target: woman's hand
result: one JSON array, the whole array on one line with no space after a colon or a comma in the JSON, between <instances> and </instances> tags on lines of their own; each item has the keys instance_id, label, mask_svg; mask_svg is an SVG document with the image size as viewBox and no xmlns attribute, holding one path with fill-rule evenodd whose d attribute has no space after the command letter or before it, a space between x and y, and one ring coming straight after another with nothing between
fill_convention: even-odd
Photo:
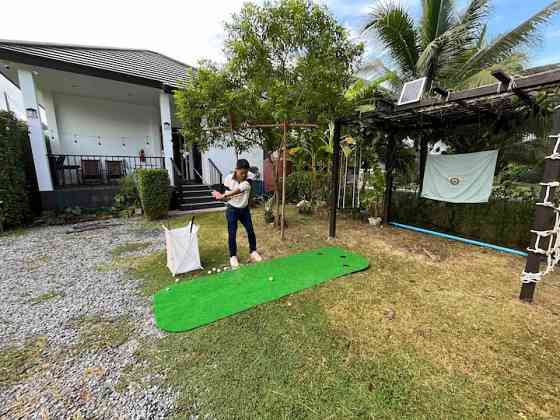
<instances>
[{"instance_id":1,"label":"woman's hand","mask_svg":"<svg viewBox=\"0 0 560 420\"><path fill-rule=\"evenodd\" d=\"M217 200L222 201L224 199L224 195L217 191L212 191L212 196Z\"/></svg>"}]
</instances>

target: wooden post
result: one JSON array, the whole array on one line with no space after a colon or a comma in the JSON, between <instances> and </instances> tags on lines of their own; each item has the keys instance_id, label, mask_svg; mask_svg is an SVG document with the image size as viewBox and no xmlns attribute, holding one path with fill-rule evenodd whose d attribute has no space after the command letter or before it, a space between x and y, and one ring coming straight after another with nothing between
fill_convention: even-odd
<instances>
[{"instance_id":1,"label":"wooden post","mask_svg":"<svg viewBox=\"0 0 560 420\"><path fill-rule=\"evenodd\" d=\"M425 136L423 135L420 142L420 149L419 172L419 188L418 197L420 197L422 191L423 185L426 166L428 151L428 142Z\"/></svg>"},{"instance_id":2,"label":"wooden post","mask_svg":"<svg viewBox=\"0 0 560 420\"><path fill-rule=\"evenodd\" d=\"M335 121L333 137L333 148L331 176L331 197L330 208L329 231L329 239L336 239L336 221L338 201L340 160L340 147L341 121Z\"/></svg>"},{"instance_id":3,"label":"wooden post","mask_svg":"<svg viewBox=\"0 0 560 420\"><path fill-rule=\"evenodd\" d=\"M284 120L283 125L283 147L282 145L283 153L283 159L282 166L283 164L282 174L282 187L281 222L281 239L284 240L285 238L285 210L286 188L286 182L287 160L287 142L288 126L288 122Z\"/></svg>"},{"instance_id":4,"label":"wooden post","mask_svg":"<svg viewBox=\"0 0 560 420\"><path fill-rule=\"evenodd\" d=\"M552 228L555 215L553 209L549 207L536 205L535 218L533 230L538 231L545 231ZM560 160L547 159L545 163L543 183L546 183L558 181L560 177ZM529 251L525 268L525 272L535 274L540 272L540 267L542 256L541 254ZM536 282L522 283L519 299L530 304L533 300L536 286ZM553 115L553 126L552 135L560 135L560 110ZM551 237L542 237L540 243L540 248L547 250ZM543 202L545 198L547 187L543 185L539 202ZM531 247L534 246L537 235L531 232ZM558 140L557 138L551 138L554 146ZM551 188L551 198L556 189L557 188Z\"/></svg>"},{"instance_id":5,"label":"wooden post","mask_svg":"<svg viewBox=\"0 0 560 420\"><path fill-rule=\"evenodd\" d=\"M393 174L395 157L396 139L394 134L390 134L387 147L385 161L386 168L385 175L385 190L384 199L383 224L388 224L390 220L390 211L392 195L393 183Z\"/></svg>"}]
</instances>

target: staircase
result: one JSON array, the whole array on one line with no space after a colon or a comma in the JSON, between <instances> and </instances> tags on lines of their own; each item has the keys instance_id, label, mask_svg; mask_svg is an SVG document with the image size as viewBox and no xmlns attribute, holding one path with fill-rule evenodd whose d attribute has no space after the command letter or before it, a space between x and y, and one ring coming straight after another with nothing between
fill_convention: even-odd
<instances>
[{"instance_id":1,"label":"staircase","mask_svg":"<svg viewBox=\"0 0 560 420\"><path fill-rule=\"evenodd\" d=\"M214 199L211 194L212 190L210 186L203 184L184 183L177 188L179 188L178 195L178 208L183 211L198 212L221 211L225 210L225 204Z\"/></svg>"}]
</instances>

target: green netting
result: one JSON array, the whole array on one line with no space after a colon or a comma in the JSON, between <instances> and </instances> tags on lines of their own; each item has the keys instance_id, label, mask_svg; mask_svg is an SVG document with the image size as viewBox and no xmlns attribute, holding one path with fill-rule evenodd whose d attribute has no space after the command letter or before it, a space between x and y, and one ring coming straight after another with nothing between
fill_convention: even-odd
<instances>
[{"instance_id":1,"label":"green netting","mask_svg":"<svg viewBox=\"0 0 560 420\"><path fill-rule=\"evenodd\" d=\"M339 248L329 247L266 261L252 265L244 266L236 270L198 277L192 280L176 284L161 290L154 295L154 309L156 324L163 330L171 332L187 331L243 311L260 304L268 302L341 276L366 269L370 265L364 257Z\"/></svg>"}]
</instances>

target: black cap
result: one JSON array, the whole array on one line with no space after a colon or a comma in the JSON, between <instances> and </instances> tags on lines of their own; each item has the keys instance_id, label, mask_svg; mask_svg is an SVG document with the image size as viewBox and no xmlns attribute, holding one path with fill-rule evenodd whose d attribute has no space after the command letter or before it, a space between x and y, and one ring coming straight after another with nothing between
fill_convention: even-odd
<instances>
[{"instance_id":1,"label":"black cap","mask_svg":"<svg viewBox=\"0 0 560 420\"><path fill-rule=\"evenodd\" d=\"M236 164L236 169L245 169L249 170L250 169L250 165L247 159L239 159Z\"/></svg>"}]
</instances>

